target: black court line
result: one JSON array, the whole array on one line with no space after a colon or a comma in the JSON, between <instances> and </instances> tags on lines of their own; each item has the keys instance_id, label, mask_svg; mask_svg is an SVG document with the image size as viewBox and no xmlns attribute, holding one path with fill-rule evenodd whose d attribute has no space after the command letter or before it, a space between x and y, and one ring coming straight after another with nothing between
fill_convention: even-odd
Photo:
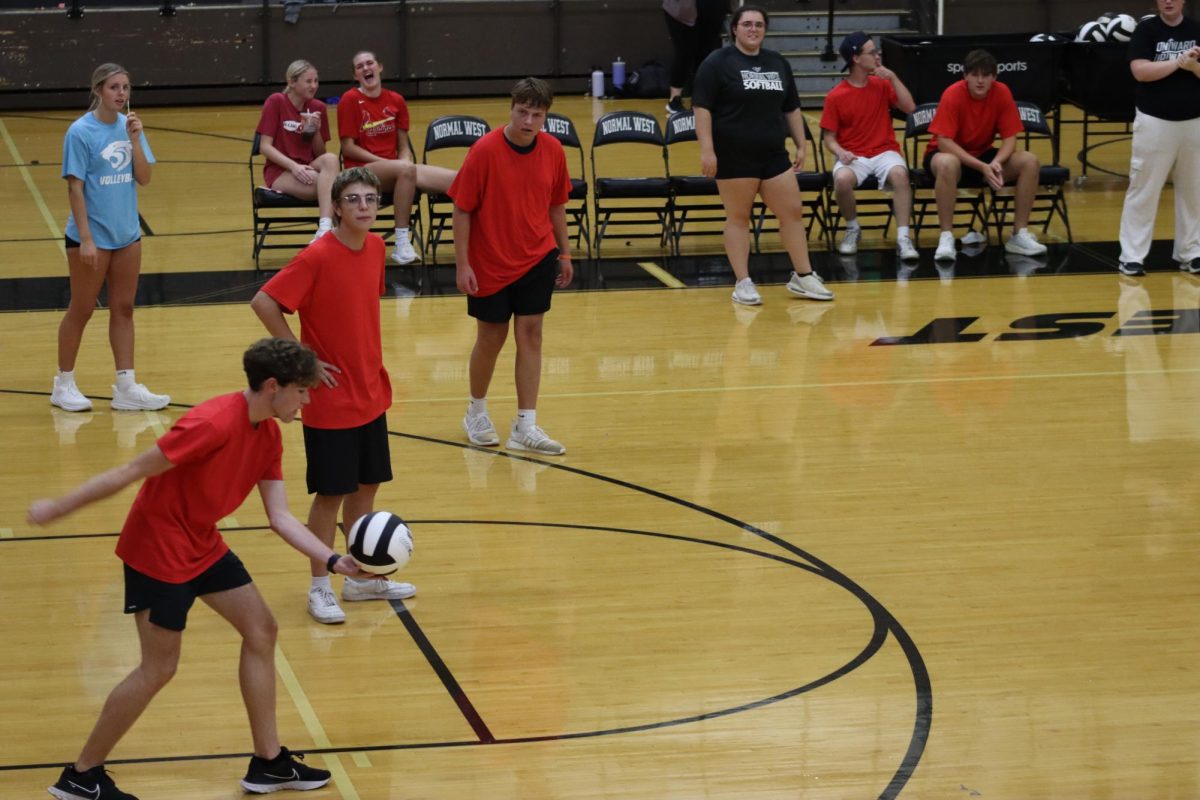
<instances>
[{"instance_id":1,"label":"black court line","mask_svg":"<svg viewBox=\"0 0 1200 800\"><path fill-rule=\"evenodd\" d=\"M607 483L668 502L724 522L768 542L810 563L818 574L852 594L867 607L875 622L876 632L864 653L834 674L844 674L874 654L882 645L889 633L895 638L909 664L915 691L915 713L913 730L907 750L887 786L879 795L880 800L894 800L908 783L917 768L929 739L933 715L933 701L931 680L924 659L911 636L891 613L865 589L829 564L782 538L723 513L648 487L564 464L422 435L389 431L389 435L414 441L477 451L493 457L513 459L541 465L582 477ZM586 733L485 741L481 738L479 744L525 743L602 735L602 731ZM634 732L712 718L713 713L675 721L613 729L608 734ZM799 687L783 694L739 708L744 710L784 699L807 689ZM311 752L355 752L362 748L343 747ZM35 768L29 765L0 766L0 770ZM488 731L485 724L467 701L483 731ZM467 717L477 735L482 735L471 718ZM720 716L736 711L727 709L714 714ZM814 685L822 685L833 677L827 676ZM14 392L45 396L44 392ZM706 540L692 540L707 544L720 545ZM163 760L151 758L132 763ZM21 539L6 539L0 541L15 542ZM653 534L667 537L671 534Z\"/></svg>"},{"instance_id":2,"label":"black court line","mask_svg":"<svg viewBox=\"0 0 1200 800\"><path fill-rule=\"evenodd\" d=\"M497 741L438 652L401 599L388 601L422 653L430 664L481 743L492 744Z\"/></svg>"}]
</instances>

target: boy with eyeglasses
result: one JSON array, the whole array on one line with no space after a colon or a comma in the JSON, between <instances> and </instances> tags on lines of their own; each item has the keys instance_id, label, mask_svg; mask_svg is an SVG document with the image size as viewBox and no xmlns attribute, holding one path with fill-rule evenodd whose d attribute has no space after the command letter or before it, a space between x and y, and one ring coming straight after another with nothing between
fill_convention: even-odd
<instances>
[{"instance_id":1,"label":"boy with eyeglasses","mask_svg":"<svg viewBox=\"0 0 1200 800\"><path fill-rule=\"evenodd\" d=\"M392 480L386 414L392 400L389 378L383 364L379 300L385 289L385 245L381 237L370 232L378 214L380 179L363 166L341 171L331 188L336 223L331 233L308 246L262 287L250 304L271 335L286 339L297 339L284 314L299 313L302 342L317 352L320 379L302 419L307 463L307 486L314 496L307 527L332 548L340 509L345 532L357 518L372 511L379 484ZM308 599L309 614L321 624L342 623L346 618L333 592L326 564L313 561ZM415 586L380 577L363 580L347 578L342 588L342 600L403 599L415 595Z\"/></svg>"}]
</instances>

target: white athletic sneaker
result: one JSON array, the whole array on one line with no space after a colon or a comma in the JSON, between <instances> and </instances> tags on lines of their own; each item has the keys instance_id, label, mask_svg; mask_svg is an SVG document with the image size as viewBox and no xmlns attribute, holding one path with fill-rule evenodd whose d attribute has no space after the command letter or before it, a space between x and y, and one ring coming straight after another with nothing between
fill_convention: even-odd
<instances>
[{"instance_id":1,"label":"white athletic sneaker","mask_svg":"<svg viewBox=\"0 0 1200 800\"><path fill-rule=\"evenodd\" d=\"M413 597L416 593L416 587L410 583L396 582L383 577L362 580L351 578L346 578L343 584L342 593L342 600L353 602L357 601L399 599L405 599Z\"/></svg>"},{"instance_id":2,"label":"white athletic sneaker","mask_svg":"<svg viewBox=\"0 0 1200 800\"><path fill-rule=\"evenodd\" d=\"M897 251L899 258L903 261L914 261L919 260L920 256L911 239L906 236L901 236L897 238Z\"/></svg>"},{"instance_id":3,"label":"white athletic sneaker","mask_svg":"<svg viewBox=\"0 0 1200 800\"><path fill-rule=\"evenodd\" d=\"M951 231L942 231L939 237L939 241L934 256L935 261L952 261L956 259L955 237Z\"/></svg>"},{"instance_id":4,"label":"white athletic sneaker","mask_svg":"<svg viewBox=\"0 0 1200 800\"><path fill-rule=\"evenodd\" d=\"M92 407L91 401L80 392L74 381L63 381L56 375L53 380L53 387L50 399L51 404L64 410L74 412L90 411Z\"/></svg>"},{"instance_id":5,"label":"white athletic sneaker","mask_svg":"<svg viewBox=\"0 0 1200 800\"><path fill-rule=\"evenodd\" d=\"M984 234L971 229L960 239L962 245L965 247L980 245L985 245L987 242L987 238Z\"/></svg>"},{"instance_id":6,"label":"white athletic sneaker","mask_svg":"<svg viewBox=\"0 0 1200 800\"><path fill-rule=\"evenodd\" d=\"M463 427L471 444L483 446L495 446L499 444L498 433L487 413L485 412L474 416L467 414L463 420Z\"/></svg>"},{"instance_id":7,"label":"white athletic sneaker","mask_svg":"<svg viewBox=\"0 0 1200 800\"><path fill-rule=\"evenodd\" d=\"M560 443L550 438L543 429L536 425L526 431L520 431L515 421L505 448L510 450L530 452L549 455L560 455L565 454L565 447Z\"/></svg>"},{"instance_id":8,"label":"white athletic sneaker","mask_svg":"<svg viewBox=\"0 0 1200 800\"><path fill-rule=\"evenodd\" d=\"M815 300L826 301L832 300L834 296L832 292L826 288L818 275L814 272L803 275L793 272L786 287L789 292L797 296Z\"/></svg>"},{"instance_id":9,"label":"white athletic sneaker","mask_svg":"<svg viewBox=\"0 0 1200 800\"><path fill-rule=\"evenodd\" d=\"M332 230L332 226L319 225L319 226L313 238L311 239L309 244L315 243L318 240L324 235Z\"/></svg>"},{"instance_id":10,"label":"white athletic sneaker","mask_svg":"<svg viewBox=\"0 0 1200 800\"><path fill-rule=\"evenodd\" d=\"M396 243L391 256L392 260L398 264L405 265L412 263L419 260L419 256L413 247L410 241L406 240L401 242Z\"/></svg>"},{"instance_id":11,"label":"white athletic sneaker","mask_svg":"<svg viewBox=\"0 0 1200 800\"><path fill-rule=\"evenodd\" d=\"M1193 274L1200 274L1200 258L1196 258L1185 262L1182 261L1178 262L1180 270L1186 272Z\"/></svg>"},{"instance_id":12,"label":"white athletic sneaker","mask_svg":"<svg viewBox=\"0 0 1200 800\"><path fill-rule=\"evenodd\" d=\"M112 386L113 394L112 407L117 410L134 410L155 411L166 407L170 402L170 396L155 394L149 391L144 385L139 383L126 390L120 390L117 385Z\"/></svg>"},{"instance_id":13,"label":"white athletic sneaker","mask_svg":"<svg viewBox=\"0 0 1200 800\"><path fill-rule=\"evenodd\" d=\"M332 589L321 587L311 587L308 594L308 612L316 620L324 624L337 624L345 621L345 614L338 604Z\"/></svg>"},{"instance_id":14,"label":"white athletic sneaker","mask_svg":"<svg viewBox=\"0 0 1200 800\"><path fill-rule=\"evenodd\" d=\"M745 305L762 305L762 299L753 282L749 277L736 282L732 295L732 301Z\"/></svg>"},{"instance_id":15,"label":"white athletic sneaker","mask_svg":"<svg viewBox=\"0 0 1200 800\"><path fill-rule=\"evenodd\" d=\"M1006 241L1005 246L1006 252L1019 255L1030 256L1044 255L1047 251L1047 247L1039 242L1033 234L1026 228L1016 232Z\"/></svg>"},{"instance_id":16,"label":"white athletic sneaker","mask_svg":"<svg viewBox=\"0 0 1200 800\"><path fill-rule=\"evenodd\" d=\"M857 253L859 240L861 235L861 228L858 227L854 228L848 228L844 237L838 248L840 255L853 255Z\"/></svg>"}]
</instances>

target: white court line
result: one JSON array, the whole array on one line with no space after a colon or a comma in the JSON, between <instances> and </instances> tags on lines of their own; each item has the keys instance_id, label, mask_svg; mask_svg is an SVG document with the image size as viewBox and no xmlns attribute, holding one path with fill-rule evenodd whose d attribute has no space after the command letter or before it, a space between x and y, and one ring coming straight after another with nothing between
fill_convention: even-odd
<instances>
[{"instance_id":1,"label":"white court line","mask_svg":"<svg viewBox=\"0 0 1200 800\"><path fill-rule=\"evenodd\" d=\"M316 747L325 749L332 746L319 720L300 683L280 647L276 644L275 655L276 669L303 721L308 732ZM322 754L325 764L332 774L334 783L345 800L360 800L358 793L342 764L337 754Z\"/></svg>"},{"instance_id":2,"label":"white court line","mask_svg":"<svg viewBox=\"0 0 1200 800\"><path fill-rule=\"evenodd\" d=\"M1119 370L1092 372L1031 374L1023 375L970 376L863 381L825 382L782 384L762 384L658 389L552 393L543 391L539 393L539 398L583 398L637 396L656 396L682 394L707 394L724 392L788 390L906 385L928 385L950 383L974 383L1025 380L1065 380L1075 378L1115 377L1133 375L1162 375L1195 373L1200 372L1200 367L1188 368L1149 370ZM457 395L452 397L407 399L395 401L397 405L408 405L453 402L461 402L461 397ZM494 400L513 400L515 396L495 395Z\"/></svg>"},{"instance_id":3,"label":"white court line","mask_svg":"<svg viewBox=\"0 0 1200 800\"><path fill-rule=\"evenodd\" d=\"M58 228L57 223L47 206L21 156L1 117L0 119L0 136L4 141L35 203L52 234L59 249L65 257L65 244L62 231Z\"/></svg>"}]
</instances>

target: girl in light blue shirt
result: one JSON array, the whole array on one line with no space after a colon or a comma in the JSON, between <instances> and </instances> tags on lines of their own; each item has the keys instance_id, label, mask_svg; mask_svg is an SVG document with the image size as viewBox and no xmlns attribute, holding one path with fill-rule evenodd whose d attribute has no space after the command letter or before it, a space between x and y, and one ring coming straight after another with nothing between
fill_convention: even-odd
<instances>
[{"instance_id":1,"label":"girl in light blue shirt","mask_svg":"<svg viewBox=\"0 0 1200 800\"><path fill-rule=\"evenodd\" d=\"M154 158L137 115L129 109L130 83L126 69L111 63L99 66L92 75L90 110L71 125L64 140L63 176L67 181L71 213L66 228L66 250L70 273L71 302L59 328L57 372L50 403L67 411L90 411L93 404L76 386L74 367L84 330L95 308L101 288L108 284L109 334L116 370L112 407L119 410L158 410L169 404L170 396L154 394L135 381L133 308L141 262L140 221L137 208L137 186L149 183Z\"/></svg>"}]
</instances>

